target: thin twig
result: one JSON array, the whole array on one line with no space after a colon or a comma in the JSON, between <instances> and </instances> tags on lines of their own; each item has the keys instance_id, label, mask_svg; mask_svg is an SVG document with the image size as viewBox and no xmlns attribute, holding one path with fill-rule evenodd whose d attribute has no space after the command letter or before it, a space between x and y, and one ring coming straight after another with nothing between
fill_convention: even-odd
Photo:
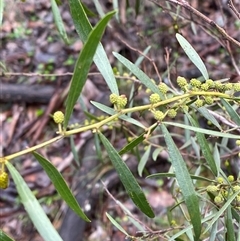
<instances>
[{"instance_id":1,"label":"thin twig","mask_svg":"<svg viewBox=\"0 0 240 241\"><path fill-rule=\"evenodd\" d=\"M191 6L187 1L183 0L166 0L166 1L179 5L184 8L188 10L191 14L193 14L201 19L205 22L212 26L226 39L232 43L240 47L240 42L233 38L229 35L227 34L225 30L218 25L212 20L207 17L203 14ZM160 4L155 0L149 0L155 4L158 5Z\"/></svg>"},{"instance_id":2,"label":"thin twig","mask_svg":"<svg viewBox=\"0 0 240 241\"><path fill-rule=\"evenodd\" d=\"M156 72L160 82L161 84L162 80L162 79L159 72L154 60L149 57L139 50L131 46L125 41L121 38L119 37L121 36L116 35L119 40L132 50L138 53L144 57L148 60L150 61L154 68Z\"/></svg>"},{"instance_id":3,"label":"thin twig","mask_svg":"<svg viewBox=\"0 0 240 241\"><path fill-rule=\"evenodd\" d=\"M238 19L240 19L240 12L238 12L234 5L232 0L229 0L228 3L229 8L232 9L233 13L234 12Z\"/></svg>"},{"instance_id":4,"label":"thin twig","mask_svg":"<svg viewBox=\"0 0 240 241\"><path fill-rule=\"evenodd\" d=\"M120 201L116 200L114 196L111 194L107 188L107 185L102 181L101 181L103 185L104 190L105 190L112 200L114 200L115 203L119 206L120 206L121 210L122 208L125 213L125 211L122 207L122 203ZM154 232L154 231L141 221L134 216L133 216L131 212L130 211L126 213L128 214L126 215L130 216L136 221L144 227L150 232Z\"/></svg>"},{"instance_id":5,"label":"thin twig","mask_svg":"<svg viewBox=\"0 0 240 241\"><path fill-rule=\"evenodd\" d=\"M214 111L208 110L210 114L211 114L217 119L226 125L232 128L235 128L236 131L240 133L240 127L233 122L230 121L226 119L226 118L219 114Z\"/></svg>"},{"instance_id":6,"label":"thin twig","mask_svg":"<svg viewBox=\"0 0 240 241\"><path fill-rule=\"evenodd\" d=\"M233 55L231 47L229 43L230 42L228 42L226 47L231 59L233 65L238 75L240 76L240 70Z\"/></svg>"},{"instance_id":7,"label":"thin twig","mask_svg":"<svg viewBox=\"0 0 240 241\"><path fill-rule=\"evenodd\" d=\"M67 76L71 76L75 73L72 72L68 72L59 74L50 74L32 73L25 73L21 72L17 73L9 72L5 72L4 71L3 76L10 76L8 77L14 76L18 76L35 77L35 76L42 77L56 77ZM138 79L134 78L135 77L127 76L115 75L116 78L121 79L130 80L137 83L141 83ZM91 72L93 73L88 73L88 76L102 75L101 74L100 72Z\"/></svg>"},{"instance_id":8,"label":"thin twig","mask_svg":"<svg viewBox=\"0 0 240 241\"><path fill-rule=\"evenodd\" d=\"M41 77L53 77L68 76L72 76L73 74L73 72L69 72L56 74L49 74L33 73L18 73L8 72L5 72L1 73L1 76L23 76L32 77L36 76ZM102 73L98 72L93 72L95 73L91 73L87 74L90 76L95 75L99 75Z\"/></svg>"}]
</instances>

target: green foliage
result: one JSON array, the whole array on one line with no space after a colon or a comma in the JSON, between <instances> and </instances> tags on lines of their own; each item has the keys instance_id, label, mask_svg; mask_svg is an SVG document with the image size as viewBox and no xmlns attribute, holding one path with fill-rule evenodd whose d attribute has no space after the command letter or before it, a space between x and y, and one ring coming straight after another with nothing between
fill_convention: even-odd
<instances>
[{"instance_id":1,"label":"green foliage","mask_svg":"<svg viewBox=\"0 0 240 241\"><path fill-rule=\"evenodd\" d=\"M88 19L83 6L79 0L69 0L69 4L71 13L76 30L80 38L84 43L86 42L89 35L92 30L92 27ZM118 89L114 75L108 59L103 47L102 46L100 42L96 51L95 55L93 59L99 70L103 76L110 89L112 93L119 94Z\"/></svg>"},{"instance_id":2,"label":"green foliage","mask_svg":"<svg viewBox=\"0 0 240 241\"><path fill-rule=\"evenodd\" d=\"M62 198L73 211L77 214L84 220L88 222L90 221L84 213L78 203L62 176L58 171L52 164L51 162L46 159L36 152L33 152L34 157L36 158L48 175L56 189Z\"/></svg>"},{"instance_id":3,"label":"green foliage","mask_svg":"<svg viewBox=\"0 0 240 241\"><path fill-rule=\"evenodd\" d=\"M53 226L36 198L20 174L10 162L6 162L6 165L16 185L17 190L25 209L37 230L44 239L50 241L62 241L62 239L57 232Z\"/></svg>"},{"instance_id":4,"label":"green foliage","mask_svg":"<svg viewBox=\"0 0 240 241\"><path fill-rule=\"evenodd\" d=\"M167 129L164 125L161 125L161 127L165 140L168 149L169 157L173 167L176 174L176 178L178 182L186 204L191 220L195 234L195 240L198 240L200 236L201 232L201 218L199 208L199 201L197 196L190 176L187 168L186 164L183 159L170 134Z\"/></svg>"},{"instance_id":5,"label":"green foliage","mask_svg":"<svg viewBox=\"0 0 240 241\"><path fill-rule=\"evenodd\" d=\"M152 218L155 216L143 192L140 187L136 181L135 177L132 174L127 166L122 160L119 154L107 139L102 133L99 133L99 136L112 162L112 163L119 175L119 177L125 188L129 196L139 209L145 214L149 217Z\"/></svg>"},{"instance_id":6,"label":"green foliage","mask_svg":"<svg viewBox=\"0 0 240 241\"><path fill-rule=\"evenodd\" d=\"M10 237L4 232L0 229L0 240L3 241L12 241L14 240Z\"/></svg>"},{"instance_id":7,"label":"green foliage","mask_svg":"<svg viewBox=\"0 0 240 241\"><path fill-rule=\"evenodd\" d=\"M66 128L73 109L76 102L81 92L83 87L85 84L92 60L100 40L107 24L110 19L115 13L116 12L111 12L104 17L92 31L93 32L89 33L89 37L86 41L85 45L81 51L75 66L74 73L73 77L72 78L69 92L68 97L66 103L66 115L64 125L65 129Z\"/></svg>"},{"instance_id":8,"label":"green foliage","mask_svg":"<svg viewBox=\"0 0 240 241\"><path fill-rule=\"evenodd\" d=\"M51 0L51 2L52 10L55 22L56 25L60 34L60 35L66 44L69 44L69 42L66 31L65 30L64 24L62 20L58 6L56 2L56 0Z\"/></svg>"},{"instance_id":9,"label":"green foliage","mask_svg":"<svg viewBox=\"0 0 240 241\"><path fill-rule=\"evenodd\" d=\"M140 83L139 90L147 97L140 104L135 99L136 86L134 82L127 91L118 86L112 69L104 49L100 41L105 29L117 11L112 11L104 16L93 29L87 16L87 9L79 0L69 0L70 10L76 30L84 44L76 63L66 103L65 116L61 111L54 112L53 117L58 127L57 137L40 144L7 156L0 158L0 188L8 188L8 178L4 168L7 167L15 183L22 203L40 235L46 240L62 240L26 183L10 161L19 156L32 153L48 175L61 197L73 211L86 221L90 221L79 205L64 179L51 162L34 151L37 150L69 136L91 130L94 134L98 157L102 160L104 155L108 157L127 193L140 212L152 219L156 216L148 201L143 189L138 183L137 178L149 174L147 165L152 156L154 162L163 151L167 152L170 165L169 171L164 173L157 173L147 176L159 180L166 177L172 180L171 185L171 193L175 202L168 210L168 226L165 230L155 225L160 231L150 231L143 233L142 237L138 238L127 232L110 214L105 213L111 223L132 240L149 240L162 236L168 240L202 240L210 236L210 240L215 240L219 231L217 227L221 224L225 229L221 234L229 241L236 240L240 219L239 213L240 207L240 177L225 174L221 158L227 148L222 146L231 139L235 139L238 149L240 145L239 127L240 119L238 112L240 98L235 95L240 89L240 83L225 83L209 79L209 74L203 62L195 50L183 36L176 34L176 38L189 58L201 73L205 81L194 78L189 80L182 76L178 76L175 82L168 85L161 80L158 84L149 76L140 69L139 65L143 59L143 55L134 63L118 53L112 53L128 72L124 76ZM104 116L93 116L85 110L85 115L89 118L85 123L68 130L67 126L75 105L85 84L90 67L94 61L106 82L111 92L109 98L113 108L94 101L90 103L108 115ZM118 151L106 137L105 130L111 131L115 127L117 132L119 125L126 135L127 143ZM56 2L51 0L56 25L63 40L67 42L67 35ZM132 172L124 161L122 156L127 153L132 153L139 162L137 168L138 176ZM130 221L141 231L145 230L143 223L135 219L129 210L121 204L118 204L127 215ZM199 122L201 118L211 123L211 127L206 128ZM0 229L0 239L12 240ZM141 1L135 1L135 10L138 15ZM3 14L3 2L0 0L0 24ZM194 156L185 159L183 155L184 151ZM73 139L70 145L76 157ZM209 141L211 137L216 137L216 142ZM145 56L150 49L149 45L144 52Z\"/></svg>"}]
</instances>

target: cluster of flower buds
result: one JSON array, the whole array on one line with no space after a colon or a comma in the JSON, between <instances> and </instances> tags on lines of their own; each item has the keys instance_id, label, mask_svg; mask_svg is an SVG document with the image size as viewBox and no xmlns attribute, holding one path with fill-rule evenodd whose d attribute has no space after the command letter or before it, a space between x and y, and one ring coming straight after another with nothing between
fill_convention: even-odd
<instances>
[{"instance_id":1,"label":"cluster of flower buds","mask_svg":"<svg viewBox=\"0 0 240 241\"><path fill-rule=\"evenodd\" d=\"M214 81L210 79L207 80L203 83L199 80L195 78L191 79L188 84L186 79L183 77L179 76L177 79L177 83L180 88L185 92L188 92L189 90L194 91L211 91L224 93L228 91L232 91L232 93L239 91L240 91L240 83L223 83L219 81ZM194 103L195 103L196 107L199 108L203 106L205 104L209 105L213 104L214 100L214 98L215 97L206 95L207 96L202 95L204 96L198 96Z\"/></svg>"},{"instance_id":2,"label":"cluster of flower buds","mask_svg":"<svg viewBox=\"0 0 240 241\"><path fill-rule=\"evenodd\" d=\"M5 189L7 188L9 184L9 179L7 171L6 173L4 169L4 164L2 164L2 166L0 170L0 189Z\"/></svg>"},{"instance_id":3,"label":"cluster of flower buds","mask_svg":"<svg viewBox=\"0 0 240 241\"><path fill-rule=\"evenodd\" d=\"M117 110L121 110L121 109L125 108L125 107L127 103L127 97L124 95L120 95L120 96L116 94L112 93L110 96L110 98L109 98L111 103L115 105L113 106L115 106Z\"/></svg>"},{"instance_id":4,"label":"cluster of flower buds","mask_svg":"<svg viewBox=\"0 0 240 241\"><path fill-rule=\"evenodd\" d=\"M231 196L235 193L240 190L240 181L239 179L235 180L233 175L229 175L228 178L228 180L226 181L221 177L217 177L215 183L211 185L207 186L206 191L213 194L215 196L214 199L214 203L219 206L224 204L228 199ZM232 203L235 208L239 210L240 210L240 194L238 194L233 203Z\"/></svg>"},{"instance_id":5,"label":"cluster of flower buds","mask_svg":"<svg viewBox=\"0 0 240 241\"><path fill-rule=\"evenodd\" d=\"M193 77L189 82L185 77L178 76L177 81L176 79L177 84L185 93L201 92L201 94L196 94L195 99L189 98L189 97L181 100L167 107L166 113L159 110L151 109L156 120L161 121L167 116L174 118L177 114L177 112L180 108L185 111L188 111L189 107L189 103L194 103L197 108L199 108L205 105L213 105L215 97L215 93L220 93L231 94L231 95L240 90L240 83L222 83L219 81L214 81L210 79L206 80L204 83L199 80ZM153 105L158 103L163 100L160 95L156 93L152 93L149 98L150 103ZM161 93L167 98L168 86L164 83L159 83L158 87ZM209 92L213 92L210 95ZM206 93L204 96L204 91Z\"/></svg>"},{"instance_id":6,"label":"cluster of flower buds","mask_svg":"<svg viewBox=\"0 0 240 241\"><path fill-rule=\"evenodd\" d=\"M224 92L232 90L235 92L240 91L240 83L223 83L219 81L214 81L210 79L207 80L203 83L199 80L195 78L191 79L188 84L187 80L183 77L179 76L177 79L177 83L180 88L184 91L192 90L195 91L207 91L211 90L224 93Z\"/></svg>"}]
</instances>

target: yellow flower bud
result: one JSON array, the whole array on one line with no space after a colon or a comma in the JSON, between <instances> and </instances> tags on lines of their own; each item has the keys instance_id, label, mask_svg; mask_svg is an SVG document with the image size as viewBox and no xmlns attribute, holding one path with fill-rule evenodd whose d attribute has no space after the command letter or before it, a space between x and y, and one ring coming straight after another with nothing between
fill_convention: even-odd
<instances>
[{"instance_id":1,"label":"yellow flower bud","mask_svg":"<svg viewBox=\"0 0 240 241\"><path fill-rule=\"evenodd\" d=\"M2 189L6 189L7 188L9 183L8 179L8 175L5 171L1 173L0 176L0 188Z\"/></svg>"},{"instance_id":2,"label":"yellow flower bud","mask_svg":"<svg viewBox=\"0 0 240 241\"><path fill-rule=\"evenodd\" d=\"M217 177L217 179L216 179L219 184L222 184L224 180L222 177Z\"/></svg>"},{"instance_id":3,"label":"yellow flower bud","mask_svg":"<svg viewBox=\"0 0 240 241\"><path fill-rule=\"evenodd\" d=\"M216 204L220 204L223 203L224 199L220 196L216 196L214 199L214 201Z\"/></svg>"},{"instance_id":4,"label":"yellow flower bud","mask_svg":"<svg viewBox=\"0 0 240 241\"><path fill-rule=\"evenodd\" d=\"M234 176L233 175L229 175L228 177L228 181L231 182L235 181L234 180Z\"/></svg>"},{"instance_id":5,"label":"yellow flower bud","mask_svg":"<svg viewBox=\"0 0 240 241\"><path fill-rule=\"evenodd\" d=\"M55 123L60 124L64 121L64 116L63 112L59 111L58 111L54 113L53 118Z\"/></svg>"}]
</instances>

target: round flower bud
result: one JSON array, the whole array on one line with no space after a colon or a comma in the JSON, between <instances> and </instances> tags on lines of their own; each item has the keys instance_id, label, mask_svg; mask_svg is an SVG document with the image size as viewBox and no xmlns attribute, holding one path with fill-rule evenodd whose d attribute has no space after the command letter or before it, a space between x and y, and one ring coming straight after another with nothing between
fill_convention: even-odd
<instances>
[{"instance_id":1,"label":"round flower bud","mask_svg":"<svg viewBox=\"0 0 240 241\"><path fill-rule=\"evenodd\" d=\"M222 197L218 195L218 197L217 195L214 199L214 201L216 204L220 204L224 202L222 201L224 201Z\"/></svg>"},{"instance_id":2,"label":"round flower bud","mask_svg":"<svg viewBox=\"0 0 240 241\"><path fill-rule=\"evenodd\" d=\"M8 175L4 170L2 173L1 171L0 178L0 188L2 189L6 189L8 186Z\"/></svg>"},{"instance_id":3,"label":"round flower bud","mask_svg":"<svg viewBox=\"0 0 240 241\"><path fill-rule=\"evenodd\" d=\"M231 182L235 181L234 180L234 176L233 175L229 175L228 177L228 181Z\"/></svg>"},{"instance_id":4,"label":"round flower bud","mask_svg":"<svg viewBox=\"0 0 240 241\"><path fill-rule=\"evenodd\" d=\"M206 96L205 99L206 104L210 105L213 104L213 98L210 96Z\"/></svg>"},{"instance_id":5,"label":"round flower bud","mask_svg":"<svg viewBox=\"0 0 240 241\"><path fill-rule=\"evenodd\" d=\"M240 91L240 83L234 83L233 86L234 91Z\"/></svg>"},{"instance_id":6,"label":"round flower bud","mask_svg":"<svg viewBox=\"0 0 240 241\"><path fill-rule=\"evenodd\" d=\"M235 185L233 188L234 192L236 192L240 190L240 186L239 185Z\"/></svg>"},{"instance_id":7,"label":"round flower bud","mask_svg":"<svg viewBox=\"0 0 240 241\"><path fill-rule=\"evenodd\" d=\"M184 105L180 108L184 109L182 110L188 112L189 110L189 106L188 105Z\"/></svg>"},{"instance_id":8,"label":"round flower bud","mask_svg":"<svg viewBox=\"0 0 240 241\"><path fill-rule=\"evenodd\" d=\"M229 160L226 160L224 164L227 168L228 167L230 166Z\"/></svg>"},{"instance_id":9,"label":"round flower bud","mask_svg":"<svg viewBox=\"0 0 240 241\"><path fill-rule=\"evenodd\" d=\"M150 94L152 92L148 87L145 92L148 94Z\"/></svg>"},{"instance_id":10,"label":"round flower bud","mask_svg":"<svg viewBox=\"0 0 240 241\"><path fill-rule=\"evenodd\" d=\"M176 117L177 113L178 112L174 109L170 109L167 114L170 118L172 118Z\"/></svg>"},{"instance_id":11,"label":"round flower bud","mask_svg":"<svg viewBox=\"0 0 240 241\"><path fill-rule=\"evenodd\" d=\"M110 103L115 104L116 104L117 101L119 96L117 94L113 93L112 93L109 98L110 102Z\"/></svg>"},{"instance_id":12,"label":"round flower bud","mask_svg":"<svg viewBox=\"0 0 240 241\"><path fill-rule=\"evenodd\" d=\"M219 190L220 189L216 186L214 185L211 185L207 186L207 190L206 188L207 192L215 193L213 192L215 192Z\"/></svg>"},{"instance_id":13,"label":"round flower bud","mask_svg":"<svg viewBox=\"0 0 240 241\"><path fill-rule=\"evenodd\" d=\"M161 100L160 96L156 93L154 93L150 95L149 99L151 104L154 104L160 102Z\"/></svg>"},{"instance_id":14,"label":"round flower bud","mask_svg":"<svg viewBox=\"0 0 240 241\"><path fill-rule=\"evenodd\" d=\"M177 84L180 85L178 86L182 88L183 87L187 85L187 81L184 77L178 76L177 79Z\"/></svg>"},{"instance_id":15,"label":"round flower bud","mask_svg":"<svg viewBox=\"0 0 240 241\"><path fill-rule=\"evenodd\" d=\"M177 224L178 223L174 220L171 220L171 226L176 226Z\"/></svg>"},{"instance_id":16,"label":"round flower bud","mask_svg":"<svg viewBox=\"0 0 240 241\"><path fill-rule=\"evenodd\" d=\"M213 88L215 85L214 81L212 79L208 79L208 81L207 79L205 83L208 84L209 88Z\"/></svg>"},{"instance_id":17,"label":"round flower bud","mask_svg":"<svg viewBox=\"0 0 240 241\"><path fill-rule=\"evenodd\" d=\"M239 146L240 146L240 140L236 140L236 145Z\"/></svg>"},{"instance_id":18,"label":"round flower bud","mask_svg":"<svg viewBox=\"0 0 240 241\"><path fill-rule=\"evenodd\" d=\"M190 84L194 87L200 87L201 85L201 81L197 80L199 79L194 78L190 80Z\"/></svg>"},{"instance_id":19,"label":"round flower bud","mask_svg":"<svg viewBox=\"0 0 240 241\"><path fill-rule=\"evenodd\" d=\"M53 118L55 123L60 124L64 121L64 116L63 112L59 111L58 111L54 113Z\"/></svg>"},{"instance_id":20,"label":"round flower bud","mask_svg":"<svg viewBox=\"0 0 240 241\"><path fill-rule=\"evenodd\" d=\"M199 108L203 106L203 100L199 99L198 99L194 102L195 104L198 108Z\"/></svg>"},{"instance_id":21,"label":"round flower bud","mask_svg":"<svg viewBox=\"0 0 240 241\"><path fill-rule=\"evenodd\" d=\"M165 116L163 112L161 111L155 111L154 114L154 118L159 121L163 120L163 119Z\"/></svg>"},{"instance_id":22,"label":"round flower bud","mask_svg":"<svg viewBox=\"0 0 240 241\"><path fill-rule=\"evenodd\" d=\"M224 196L223 197L227 198L229 193L228 191L222 191L222 193L220 193Z\"/></svg>"},{"instance_id":23,"label":"round flower bud","mask_svg":"<svg viewBox=\"0 0 240 241\"><path fill-rule=\"evenodd\" d=\"M127 97L124 95L122 95L118 97L117 103L118 107L123 108L126 106L127 102Z\"/></svg>"},{"instance_id":24,"label":"round flower bud","mask_svg":"<svg viewBox=\"0 0 240 241\"><path fill-rule=\"evenodd\" d=\"M225 86L225 90L232 90L233 86L233 84L231 83L226 83Z\"/></svg>"},{"instance_id":25,"label":"round flower bud","mask_svg":"<svg viewBox=\"0 0 240 241\"><path fill-rule=\"evenodd\" d=\"M222 177L217 177L216 179L219 184L222 184L224 180Z\"/></svg>"},{"instance_id":26,"label":"round flower bud","mask_svg":"<svg viewBox=\"0 0 240 241\"><path fill-rule=\"evenodd\" d=\"M220 91L223 91L225 89L224 84L220 83L222 82L216 81L215 82L215 88Z\"/></svg>"},{"instance_id":27,"label":"round flower bud","mask_svg":"<svg viewBox=\"0 0 240 241\"><path fill-rule=\"evenodd\" d=\"M160 83L158 86L159 89L161 93L166 94L168 90L168 86L164 83Z\"/></svg>"},{"instance_id":28,"label":"round flower bud","mask_svg":"<svg viewBox=\"0 0 240 241\"><path fill-rule=\"evenodd\" d=\"M207 83L203 83L202 85L201 83L201 89L205 91L207 91L209 89L209 85Z\"/></svg>"}]
</instances>

